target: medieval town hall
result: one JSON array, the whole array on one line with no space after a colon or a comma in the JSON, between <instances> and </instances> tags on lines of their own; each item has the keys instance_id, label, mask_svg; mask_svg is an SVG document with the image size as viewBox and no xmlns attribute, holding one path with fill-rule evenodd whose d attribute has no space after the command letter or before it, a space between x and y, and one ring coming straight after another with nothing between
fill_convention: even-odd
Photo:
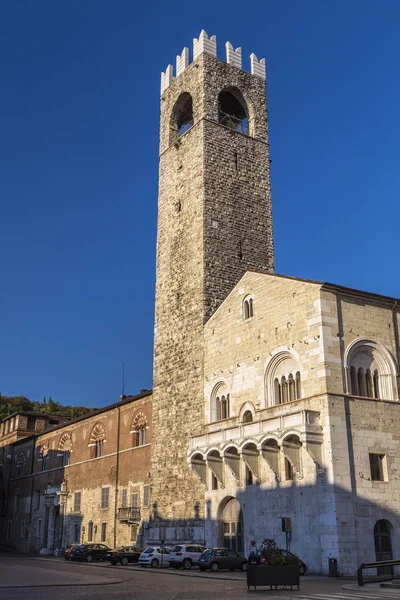
<instances>
[{"instance_id":1,"label":"medieval town hall","mask_svg":"<svg viewBox=\"0 0 400 600\"><path fill-rule=\"evenodd\" d=\"M275 274L270 184L265 61L250 56L250 73L242 69L241 49L226 43L226 61L217 58L217 40L203 32L194 40L192 63L187 47L161 76L160 158L153 388L77 419L52 424L46 416L19 413L2 420L0 435L0 541L25 551L50 552L58 546L83 539L113 544L190 541L224 546L248 553L251 541L273 538L281 548L286 544L307 563L310 572L327 573L329 558L336 558L341 575L354 574L360 563L398 556L400 548L400 436L398 372L400 359L398 300L336 285Z\"/></svg>"}]
</instances>

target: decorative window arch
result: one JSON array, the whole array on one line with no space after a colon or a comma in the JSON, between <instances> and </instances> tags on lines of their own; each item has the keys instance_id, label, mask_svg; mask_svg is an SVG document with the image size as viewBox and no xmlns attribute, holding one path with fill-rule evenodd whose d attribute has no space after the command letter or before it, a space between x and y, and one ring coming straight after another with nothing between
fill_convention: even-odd
<instances>
[{"instance_id":1,"label":"decorative window arch","mask_svg":"<svg viewBox=\"0 0 400 600\"><path fill-rule=\"evenodd\" d=\"M220 124L233 130L250 136L254 136L253 117L253 110L251 104L237 87L229 86L222 89L218 96L218 120Z\"/></svg>"},{"instance_id":2,"label":"decorative window arch","mask_svg":"<svg viewBox=\"0 0 400 600\"><path fill-rule=\"evenodd\" d=\"M99 422L94 425L90 437L89 446L93 448L93 452L92 453L94 458L101 458L104 454L104 444L106 440L105 429L103 423Z\"/></svg>"},{"instance_id":3,"label":"decorative window arch","mask_svg":"<svg viewBox=\"0 0 400 600\"><path fill-rule=\"evenodd\" d=\"M253 311L253 298L251 295L247 295L244 299L243 301L242 308L243 320L247 320L253 317L254 312Z\"/></svg>"},{"instance_id":4,"label":"decorative window arch","mask_svg":"<svg viewBox=\"0 0 400 600\"><path fill-rule=\"evenodd\" d=\"M223 382L220 382L215 385L211 395L211 409L210 413L211 417L211 422L226 419L231 416L230 395L229 388L227 384Z\"/></svg>"},{"instance_id":5,"label":"decorative window arch","mask_svg":"<svg viewBox=\"0 0 400 600\"><path fill-rule=\"evenodd\" d=\"M17 475L18 477L22 477L25 473L26 456L24 452L20 452L17 457L16 460Z\"/></svg>"},{"instance_id":6,"label":"decorative window arch","mask_svg":"<svg viewBox=\"0 0 400 600\"><path fill-rule=\"evenodd\" d=\"M61 456L62 462L62 466L69 466L70 462L70 457L72 449L72 436L70 431L63 433L60 438L58 446L59 453L58 456Z\"/></svg>"},{"instance_id":7,"label":"decorative window arch","mask_svg":"<svg viewBox=\"0 0 400 600\"><path fill-rule=\"evenodd\" d=\"M171 145L174 142L189 129L193 126L194 121L193 114L193 103L192 96L187 92L183 92L178 98L171 113L170 124L170 137L169 141Z\"/></svg>"},{"instance_id":8,"label":"decorative window arch","mask_svg":"<svg viewBox=\"0 0 400 600\"><path fill-rule=\"evenodd\" d=\"M285 403L302 398L301 381L301 367L299 359L293 354L285 349L277 352L270 361L265 372L265 382L266 406L272 406Z\"/></svg>"},{"instance_id":9,"label":"decorative window arch","mask_svg":"<svg viewBox=\"0 0 400 600\"><path fill-rule=\"evenodd\" d=\"M347 374L347 389L348 393L358 396L389 400L397 400L398 396L396 374L396 367L395 362L390 352L381 344L369 339L358 339L351 343L346 350L345 355L345 362Z\"/></svg>"},{"instance_id":10,"label":"decorative window arch","mask_svg":"<svg viewBox=\"0 0 400 600\"><path fill-rule=\"evenodd\" d=\"M133 447L142 446L147 443L146 438L146 432L148 428L148 423L146 414L142 411L136 413L133 419L131 432L133 435Z\"/></svg>"}]
</instances>

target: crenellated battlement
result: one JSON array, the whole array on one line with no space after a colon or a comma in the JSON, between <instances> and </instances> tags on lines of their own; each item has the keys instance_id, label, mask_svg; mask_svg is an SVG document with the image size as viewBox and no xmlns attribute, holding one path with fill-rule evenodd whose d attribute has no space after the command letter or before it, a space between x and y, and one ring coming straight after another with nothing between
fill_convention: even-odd
<instances>
[{"instance_id":1,"label":"crenellated battlement","mask_svg":"<svg viewBox=\"0 0 400 600\"><path fill-rule=\"evenodd\" d=\"M217 40L215 35L210 37L203 29L198 38L193 38L193 62L203 53L207 53L217 58ZM226 42L225 46L226 50L226 62L231 65L242 70L242 50L240 47L235 50L233 46L230 42ZM250 72L251 74L264 79L266 78L266 69L265 58L259 60L253 52L250 56ZM186 46L180 55L176 56L176 77L179 77L190 64L189 57L189 50ZM165 91L172 82L174 78L174 67L170 64L166 67L166 71L161 73L161 94Z\"/></svg>"}]
</instances>

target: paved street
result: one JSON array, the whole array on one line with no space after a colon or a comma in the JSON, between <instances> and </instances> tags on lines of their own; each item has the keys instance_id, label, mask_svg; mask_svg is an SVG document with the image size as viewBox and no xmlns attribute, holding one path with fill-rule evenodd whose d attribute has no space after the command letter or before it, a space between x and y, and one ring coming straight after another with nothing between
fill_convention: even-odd
<instances>
[{"instance_id":1,"label":"paved street","mask_svg":"<svg viewBox=\"0 0 400 600\"><path fill-rule=\"evenodd\" d=\"M246 600L265 598L271 600L387 600L400 597L400 591L382 590L376 585L360 589L350 580L343 581L313 576L302 577L300 590L271 590L264 588L248 592L246 584L245 574L225 572L203 574L196 570L182 571L143 569L137 566L115 567L105 563L88 564L84 563L71 563L55 558L43 558L0 554L0 600L52 600L56 597L60 600L151 600L158 598L165 600Z\"/></svg>"}]
</instances>

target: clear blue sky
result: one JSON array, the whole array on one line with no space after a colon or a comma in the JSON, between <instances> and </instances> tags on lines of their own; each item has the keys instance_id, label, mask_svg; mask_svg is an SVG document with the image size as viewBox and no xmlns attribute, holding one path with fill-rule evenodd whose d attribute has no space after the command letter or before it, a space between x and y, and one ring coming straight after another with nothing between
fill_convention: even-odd
<instances>
[{"instance_id":1,"label":"clear blue sky","mask_svg":"<svg viewBox=\"0 0 400 600\"><path fill-rule=\"evenodd\" d=\"M6 395L21 395L40 400L44 394L62 402L101 407L117 400L121 392L121 358L125 359L126 391L133 394L152 385L152 351L154 299L160 73L202 30L217 35L219 56L223 59L226 40L243 47L244 69L248 69L250 52L267 59L276 272L332 282L399 297L398 258L399 203L400 3L396 0L277 1L184 3L175 0L135 3L131 0L93 0L62 2L51 0L13 0L0 3L0 246L1 268L0 299L0 391Z\"/></svg>"}]
</instances>

